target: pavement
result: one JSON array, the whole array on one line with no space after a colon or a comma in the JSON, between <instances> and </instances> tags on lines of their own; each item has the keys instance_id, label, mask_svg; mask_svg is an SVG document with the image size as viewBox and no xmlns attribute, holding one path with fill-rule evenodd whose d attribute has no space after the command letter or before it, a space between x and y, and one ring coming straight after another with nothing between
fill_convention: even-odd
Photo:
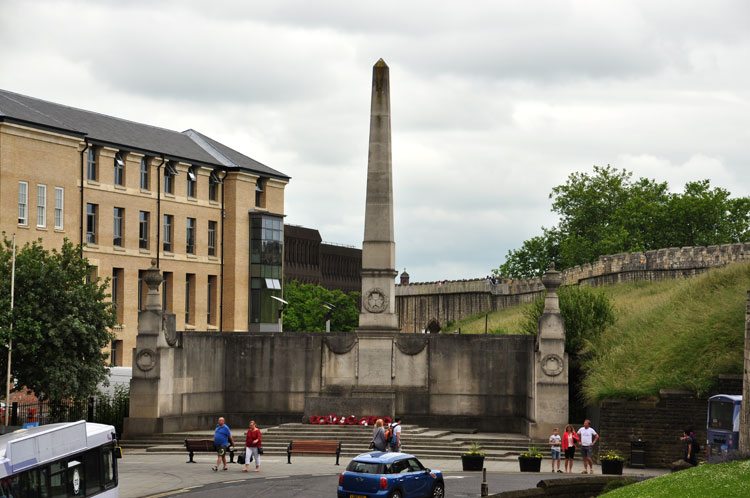
<instances>
[{"instance_id":1,"label":"pavement","mask_svg":"<svg viewBox=\"0 0 750 498\"><path fill-rule=\"evenodd\" d=\"M121 498L161 497L178 494L207 485L218 483L235 483L255 479L282 479L296 475L327 476L336 475L344 470L349 460L342 458L339 466L335 466L335 456L292 456L292 465L287 464L285 456L275 455L261 456L261 470L254 473L252 464L248 473L242 472L243 466L236 464L228 464L229 471L212 472L211 468L216 462L216 457L209 454L196 454L194 459L197 463L187 463L188 455L149 453L137 450L128 450L118 462L120 493ZM419 459L425 466L432 469L438 469L446 473L463 473L460 457L449 459ZM500 461L486 461L485 464L488 474L507 474L530 475L518 472L518 462L514 460ZM635 469L625 468L624 474L652 477L668 473L667 469ZM549 469L550 459L545 459L542 464L542 472L534 475L540 479L554 475L543 472ZM581 461L576 459L573 475L579 475L583 468ZM595 474L601 474L601 468L595 465ZM555 478L565 475L554 473Z\"/></svg>"}]
</instances>

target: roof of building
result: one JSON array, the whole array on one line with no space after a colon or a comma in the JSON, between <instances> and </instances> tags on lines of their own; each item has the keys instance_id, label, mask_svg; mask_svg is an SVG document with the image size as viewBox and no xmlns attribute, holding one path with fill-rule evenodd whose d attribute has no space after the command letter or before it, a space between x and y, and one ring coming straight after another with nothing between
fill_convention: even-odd
<instances>
[{"instance_id":1,"label":"roof of building","mask_svg":"<svg viewBox=\"0 0 750 498\"><path fill-rule=\"evenodd\" d=\"M91 142L144 153L200 164L225 166L230 169L236 168L271 177L290 179L286 175L232 149L194 130L179 132L54 103L0 89L0 121L7 121L54 130L86 138Z\"/></svg>"}]
</instances>

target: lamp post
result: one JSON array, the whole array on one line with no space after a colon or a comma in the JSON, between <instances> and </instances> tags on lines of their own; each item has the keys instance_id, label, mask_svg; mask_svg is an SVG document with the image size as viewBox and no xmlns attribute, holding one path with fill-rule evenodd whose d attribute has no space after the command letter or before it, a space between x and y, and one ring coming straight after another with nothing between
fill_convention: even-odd
<instances>
[{"instance_id":1,"label":"lamp post","mask_svg":"<svg viewBox=\"0 0 750 498\"><path fill-rule=\"evenodd\" d=\"M281 304L278 311L278 320L279 332L283 332L282 317L283 311L285 308L289 303L286 301L276 296L269 296L273 299L280 302Z\"/></svg>"},{"instance_id":2,"label":"lamp post","mask_svg":"<svg viewBox=\"0 0 750 498\"><path fill-rule=\"evenodd\" d=\"M330 333L330 322L332 315L333 310L336 306L331 303L324 303L322 306L327 309L326 316L325 315L326 320L326 324L325 329L326 333Z\"/></svg>"}]
</instances>

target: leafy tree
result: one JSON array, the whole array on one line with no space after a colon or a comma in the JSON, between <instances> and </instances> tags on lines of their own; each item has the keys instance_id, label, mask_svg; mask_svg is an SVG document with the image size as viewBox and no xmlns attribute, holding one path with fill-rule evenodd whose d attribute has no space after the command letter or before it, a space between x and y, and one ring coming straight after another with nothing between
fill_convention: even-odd
<instances>
[{"instance_id":1,"label":"leafy tree","mask_svg":"<svg viewBox=\"0 0 750 498\"><path fill-rule=\"evenodd\" d=\"M12 242L6 236L0 247L0 342L7 344L11 333L9 324L13 323L12 375L16 377L21 385L53 401L84 398L96 392L96 385L106 378L108 354L102 352L114 338L111 328L116 325L116 316L107 291L108 281L90 278L92 267L80 254L81 246L75 246L66 239L59 251L43 249L41 240L26 244L17 250L16 265L14 311L10 313ZM0 354L0 371L4 382L7 369L7 354Z\"/></svg>"},{"instance_id":2,"label":"leafy tree","mask_svg":"<svg viewBox=\"0 0 750 498\"><path fill-rule=\"evenodd\" d=\"M499 276L528 277L541 275L553 260L560 269L595 261L599 256L624 252L644 251L677 246L712 245L750 240L750 197L730 199L730 193L722 188L711 188L709 180L686 183L683 193L669 193L668 183L642 178L634 181L630 172L608 166L604 167L594 166L594 174L572 173L565 184L555 187L550 195L553 211L560 216L558 225L550 229L542 227L543 234L525 241L520 249L509 251L505 262L492 272Z\"/></svg>"},{"instance_id":3,"label":"leafy tree","mask_svg":"<svg viewBox=\"0 0 750 498\"><path fill-rule=\"evenodd\" d=\"M284 311L283 318L283 329L290 331L315 332L325 332L326 314L330 311L322 305L329 303L334 305L331 315L331 331L350 331L358 326L359 312L357 305L357 299L360 294L356 292L346 294L339 290L328 290L319 285L309 284L299 284L296 280L284 285L284 298L289 304Z\"/></svg>"}]
</instances>

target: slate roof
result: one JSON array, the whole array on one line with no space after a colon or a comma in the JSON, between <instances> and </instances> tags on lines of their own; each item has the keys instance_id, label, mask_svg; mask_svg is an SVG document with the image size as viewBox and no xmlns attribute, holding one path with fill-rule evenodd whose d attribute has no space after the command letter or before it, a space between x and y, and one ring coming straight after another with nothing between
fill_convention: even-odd
<instances>
[{"instance_id":1,"label":"slate roof","mask_svg":"<svg viewBox=\"0 0 750 498\"><path fill-rule=\"evenodd\" d=\"M156 156L163 155L170 159L175 159L190 163L209 165L220 165L233 169L247 170L256 174L288 180L290 177L232 149L194 130L179 132L54 103L0 89L0 121L16 122L20 124L54 130L86 138L91 142L144 153Z\"/></svg>"}]
</instances>

